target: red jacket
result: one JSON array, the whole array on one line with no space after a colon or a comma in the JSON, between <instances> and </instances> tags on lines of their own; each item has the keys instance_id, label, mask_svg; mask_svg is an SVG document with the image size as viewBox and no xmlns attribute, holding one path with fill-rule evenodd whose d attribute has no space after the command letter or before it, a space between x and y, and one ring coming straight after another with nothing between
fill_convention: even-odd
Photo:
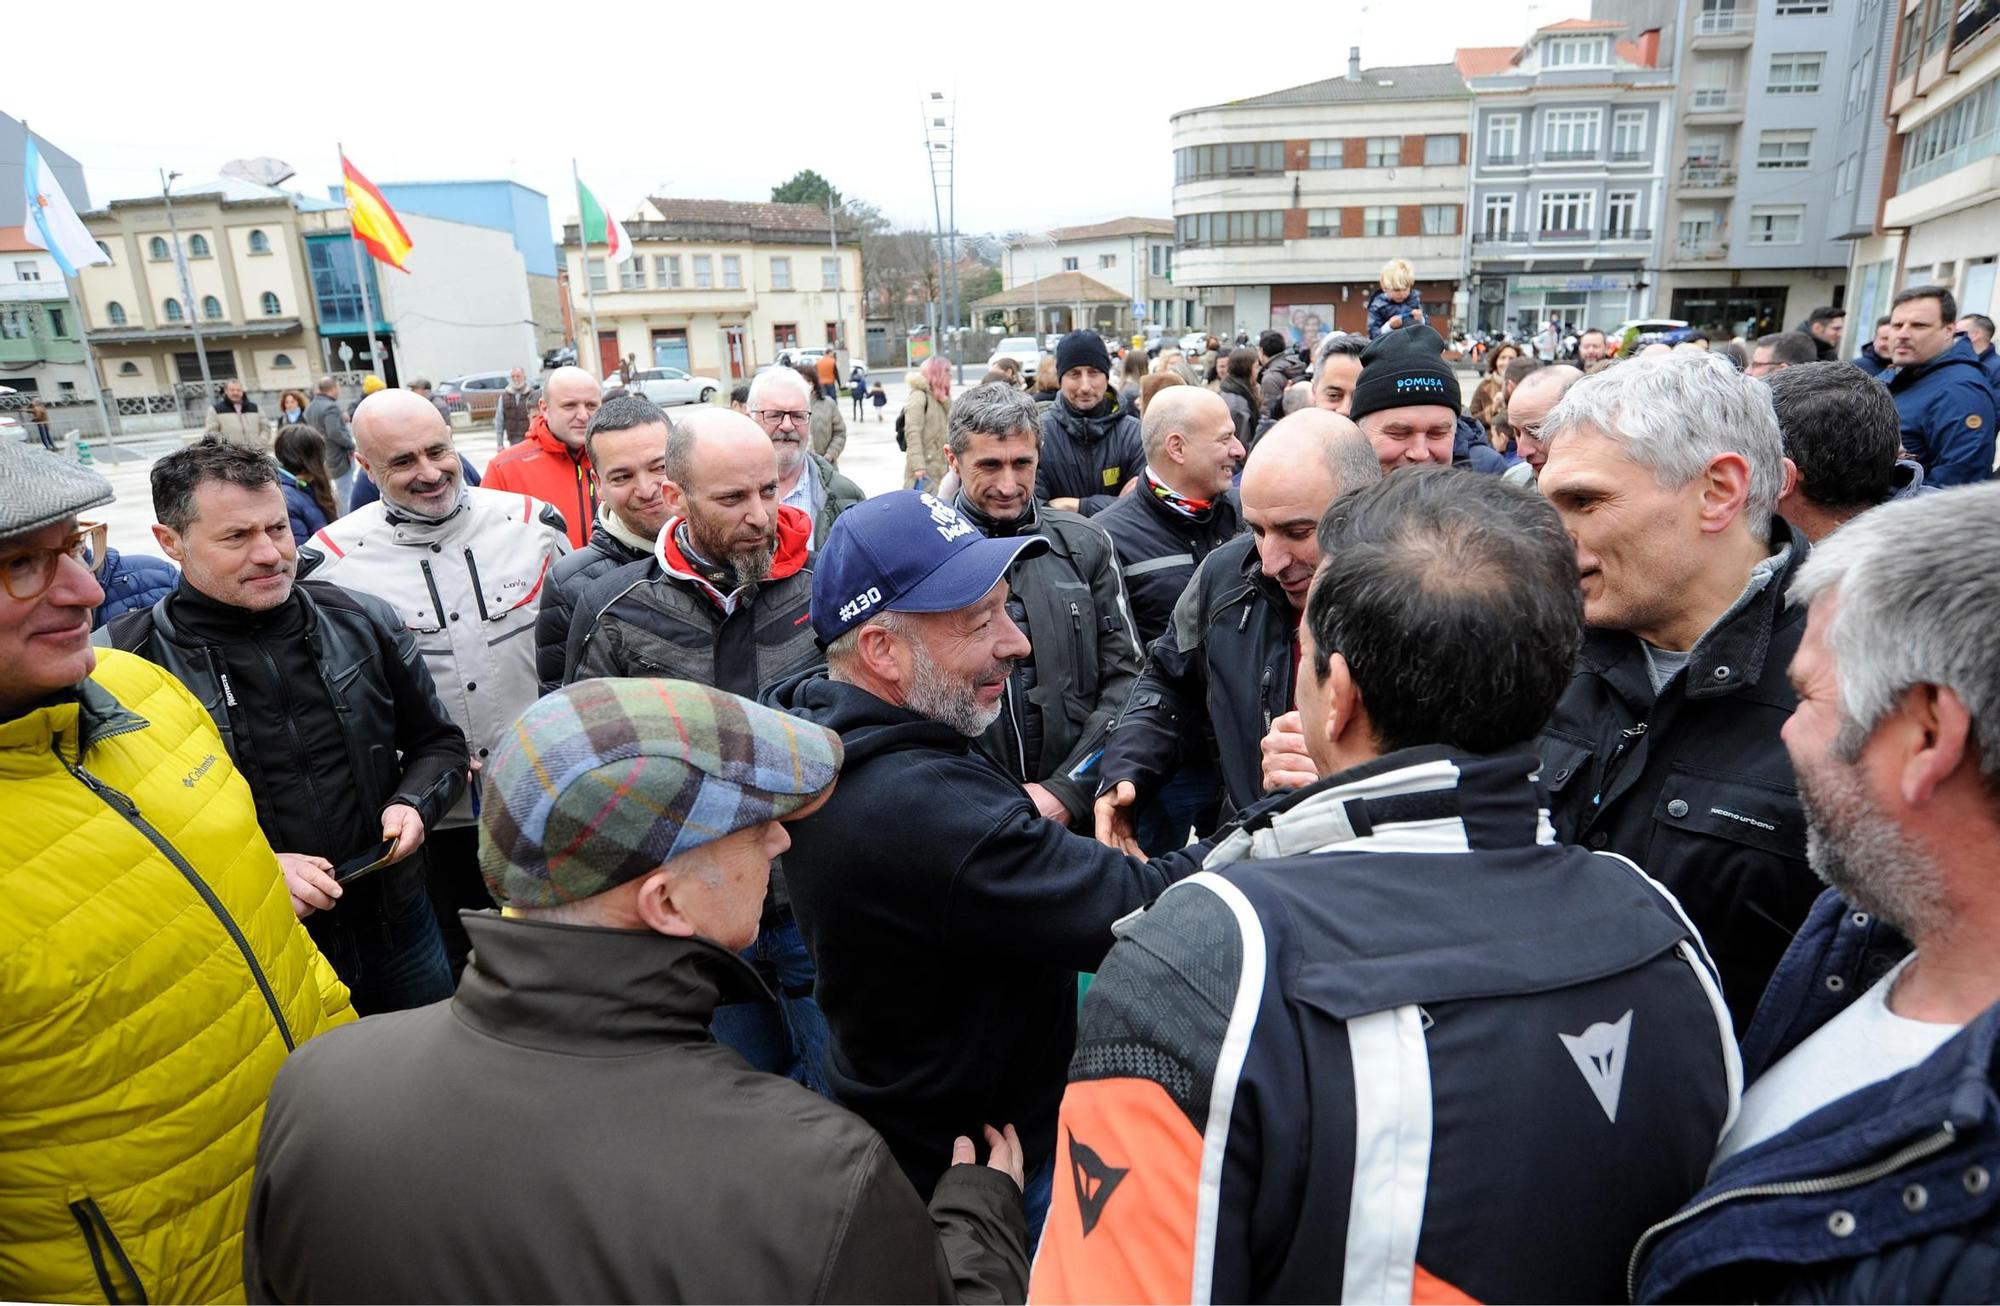
<instances>
[{"instance_id":1,"label":"red jacket","mask_svg":"<svg viewBox=\"0 0 2000 1306\"><path fill-rule=\"evenodd\" d=\"M563 518L572 548L586 547L597 516L597 494L588 458L581 449L572 451L548 427L544 415L538 412L533 418L525 440L496 454L487 467L482 486L528 495L555 508Z\"/></svg>"}]
</instances>

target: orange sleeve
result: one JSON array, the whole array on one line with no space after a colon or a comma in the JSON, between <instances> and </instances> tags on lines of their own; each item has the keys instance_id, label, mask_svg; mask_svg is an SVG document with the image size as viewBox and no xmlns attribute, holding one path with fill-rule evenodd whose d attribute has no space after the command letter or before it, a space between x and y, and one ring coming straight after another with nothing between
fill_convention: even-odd
<instances>
[{"instance_id":1,"label":"orange sleeve","mask_svg":"<svg viewBox=\"0 0 2000 1306\"><path fill-rule=\"evenodd\" d=\"M1030 1280L1031 1303L1188 1302L1193 1290L1203 1138L1162 1086L1148 1079L1120 1078L1072 1082L1060 1110L1052 1203Z\"/></svg>"}]
</instances>

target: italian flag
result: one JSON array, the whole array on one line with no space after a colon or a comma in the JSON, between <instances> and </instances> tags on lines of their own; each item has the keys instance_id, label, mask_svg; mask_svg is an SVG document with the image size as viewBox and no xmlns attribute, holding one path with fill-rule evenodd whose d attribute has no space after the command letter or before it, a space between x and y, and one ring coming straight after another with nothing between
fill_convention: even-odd
<instances>
[{"instance_id":1,"label":"italian flag","mask_svg":"<svg viewBox=\"0 0 2000 1306\"><path fill-rule=\"evenodd\" d=\"M589 189L578 180L577 187L579 198L581 235L586 245L599 244L606 246L608 261L615 264L628 260L633 253L629 237L619 222L609 215Z\"/></svg>"}]
</instances>

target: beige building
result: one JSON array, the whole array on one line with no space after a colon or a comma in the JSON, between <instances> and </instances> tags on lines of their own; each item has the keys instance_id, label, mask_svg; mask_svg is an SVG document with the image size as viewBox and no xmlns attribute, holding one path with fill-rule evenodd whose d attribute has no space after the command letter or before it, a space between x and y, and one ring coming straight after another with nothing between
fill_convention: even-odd
<instances>
[{"instance_id":1,"label":"beige building","mask_svg":"<svg viewBox=\"0 0 2000 1306\"><path fill-rule=\"evenodd\" d=\"M863 348L862 268L859 236L845 231L830 245L828 214L808 205L656 197L645 201L638 215L623 222L635 254L623 264L608 265L599 246L591 249L587 268L574 219L564 225L563 255L580 337L588 338L593 304L596 317L599 375L608 375L629 355L642 367L671 367L728 382L745 379L784 348L838 345L844 357Z\"/></svg>"},{"instance_id":2,"label":"beige building","mask_svg":"<svg viewBox=\"0 0 2000 1306\"><path fill-rule=\"evenodd\" d=\"M183 293L164 201L158 196L116 200L82 218L110 255L112 262L79 269L78 292L107 395L121 397L164 393L178 382L200 382L201 368L194 341L194 322L198 320L213 379L239 378L251 391L306 387L321 362L311 293L294 199L226 179L173 199L174 218L187 262L193 302Z\"/></svg>"},{"instance_id":3,"label":"beige building","mask_svg":"<svg viewBox=\"0 0 2000 1306\"><path fill-rule=\"evenodd\" d=\"M1117 291L1122 301L1116 326L1127 329L1138 323L1182 331L1194 325L1196 306L1193 293L1177 290L1174 284L1174 222L1164 218L1124 217L1102 222L1014 236L1007 243L1002 270L1008 308L1032 303L1026 293L1040 280L1050 304L1045 307L1041 333L1066 329L1070 297L1061 292L1078 279L1061 280L1063 273L1079 273L1091 283ZM1019 316L1024 327L1033 310Z\"/></svg>"}]
</instances>

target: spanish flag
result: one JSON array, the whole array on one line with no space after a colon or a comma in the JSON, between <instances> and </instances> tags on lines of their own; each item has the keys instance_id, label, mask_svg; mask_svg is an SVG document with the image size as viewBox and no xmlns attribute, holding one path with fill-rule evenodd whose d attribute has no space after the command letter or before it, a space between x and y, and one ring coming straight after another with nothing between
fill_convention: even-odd
<instances>
[{"instance_id":1,"label":"spanish flag","mask_svg":"<svg viewBox=\"0 0 2000 1306\"><path fill-rule=\"evenodd\" d=\"M394 211L374 185L347 159L341 155L345 195L354 235L374 259L407 272L404 262L414 244Z\"/></svg>"}]
</instances>

